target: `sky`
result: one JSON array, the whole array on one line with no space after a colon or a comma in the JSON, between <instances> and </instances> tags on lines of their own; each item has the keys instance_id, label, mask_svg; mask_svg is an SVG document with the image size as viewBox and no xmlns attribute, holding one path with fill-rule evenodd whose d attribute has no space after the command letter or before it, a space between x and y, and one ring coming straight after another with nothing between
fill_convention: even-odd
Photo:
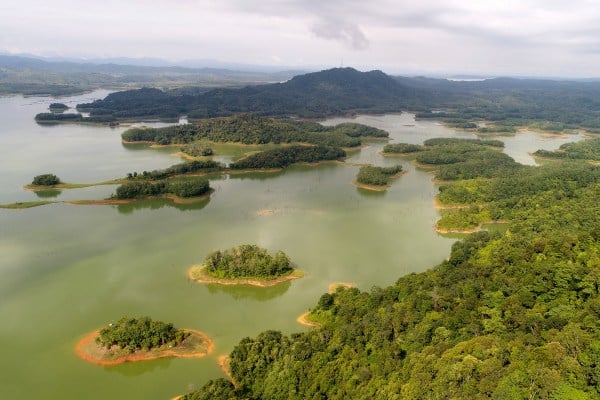
<instances>
[{"instance_id":1,"label":"sky","mask_svg":"<svg viewBox=\"0 0 600 400\"><path fill-rule=\"evenodd\" d=\"M123 57L164 59L174 63L184 60L216 60L232 63L315 69L350 65L361 70L380 69L390 73L415 74L449 74L600 77L600 0L357 0L153 0L44 0L19 0L0 2L0 52L58 57L101 58Z\"/></svg>"}]
</instances>

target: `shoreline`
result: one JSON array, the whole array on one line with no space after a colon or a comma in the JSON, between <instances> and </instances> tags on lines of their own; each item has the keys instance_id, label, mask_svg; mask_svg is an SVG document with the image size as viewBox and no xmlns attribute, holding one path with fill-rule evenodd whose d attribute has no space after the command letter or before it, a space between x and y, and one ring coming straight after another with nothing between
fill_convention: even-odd
<instances>
[{"instance_id":1,"label":"shoreline","mask_svg":"<svg viewBox=\"0 0 600 400\"><path fill-rule=\"evenodd\" d=\"M331 294L335 293L338 288L344 288L348 289L352 288L356 288L356 284L349 282L333 282L328 285L328 293Z\"/></svg>"},{"instance_id":2,"label":"shoreline","mask_svg":"<svg viewBox=\"0 0 600 400\"><path fill-rule=\"evenodd\" d=\"M261 287L270 287L292 280L301 278L305 275L303 272L297 269L292 270L290 274L272 279L268 280L264 280L253 278L228 279L211 277L204 272L205 266L203 265L194 265L188 268L187 273L188 278L193 281L200 284L238 285L245 285Z\"/></svg>"},{"instance_id":3,"label":"shoreline","mask_svg":"<svg viewBox=\"0 0 600 400\"><path fill-rule=\"evenodd\" d=\"M411 171L401 171L393 175L388 178L389 182L385 185L373 185L361 183L357 181L353 181L352 184L353 186L367 190L379 192L385 192L390 186L391 188L392 181L410 172Z\"/></svg>"},{"instance_id":4,"label":"shoreline","mask_svg":"<svg viewBox=\"0 0 600 400\"><path fill-rule=\"evenodd\" d=\"M231 370L230 363L231 359L229 355L222 355L218 357L217 358L217 363L219 367L220 370L226 375L229 380L234 386L236 388L238 387L237 383L236 383L231 374Z\"/></svg>"},{"instance_id":5,"label":"shoreline","mask_svg":"<svg viewBox=\"0 0 600 400\"><path fill-rule=\"evenodd\" d=\"M309 319L308 316L310 315L310 311L307 311L296 318L296 322L297 322L302 325L309 327L319 327L322 325L318 323Z\"/></svg>"},{"instance_id":6,"label":"shoreline","mask_svg":"<svg viewBox=\"0 0 600 400\"><path fill-rule=\"evenodd\" d=\"M181 350L178 345L172 349L138 350L132 353L120 356L113 360L106 360L95 357L88 352L88 347L92 347L101 348L94 342L99 334L99 329L88 334L80 340L78 342L75 347L75 354L84 361L97 365L108 366L118 365L127 362L135 362L152 360L162 358L172 357L189 358L200 358L209 355L214 349L214 343L212 339L203 332L197 330L184 328L180 330L191 333L191 337L199 339L206 344L206 349L201 351L196 350L189 353L178 353L177 350Z\"/></svg>"}]
</instances>

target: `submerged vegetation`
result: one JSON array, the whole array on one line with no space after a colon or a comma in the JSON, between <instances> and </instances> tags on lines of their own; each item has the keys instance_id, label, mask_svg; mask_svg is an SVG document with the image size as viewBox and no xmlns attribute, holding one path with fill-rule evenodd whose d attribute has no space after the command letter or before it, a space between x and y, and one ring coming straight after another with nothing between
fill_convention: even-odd
<instances>
[{"instance_id":1,"label":"submerged vegetation","mask_svg":"<svg viewBox=\"0 0 600 400\"><path fill-rule=\"evenodd\" d=\"M217 278L233 279L248 278L271 279L291 274L293 270L289 257L280 250L272 256L266 250L255 245L246 245L248 244L232 248L222 251L218 250L213 252L207 256L204 262L205 271L209 276Z\"/></svg>"}]
</instances>

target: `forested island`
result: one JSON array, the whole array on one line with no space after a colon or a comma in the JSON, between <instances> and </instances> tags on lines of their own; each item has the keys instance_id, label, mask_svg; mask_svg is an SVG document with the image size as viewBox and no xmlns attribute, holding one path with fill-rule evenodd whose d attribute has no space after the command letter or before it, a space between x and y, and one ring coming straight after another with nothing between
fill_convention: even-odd
<instances>
[{"instance_id":1,"label":"forested island","mask_svg":"<svg viewBox=\"0 0 600 400\"><path fill-rule=\"evenodd\" d=\"M211 189L208 180L201 177L189 178L177 180L165 181L158 181L154 182L147 180L133 181L124 183L117 188L113 198L121 200L126 199L144 198L165 195L172 195L181 198L188 198L201 196L209 193Z\"/></svg>"},{"instance_id":2,"label":"forested island","mask_svg":"<svg viewBox=\"0 0 600 400\"><path fill-rule=\"evenodd\" d=\"M141 361L167 357L201 357L211 353L213 346L212 341L202 332L186 329L175 329L173 324L153 320L148 317L132 318L124 317L116 322L109 324L98 331L93 332L80 341L76 347L76 353L83 359L89 362L101 365L114 365L130 361Z\"/></svg>"},{"instance_id":3,"label":"forested island","mask_svg":"<svg viewBox=\"0 0 600 400\"><path fill-rule=\"evenodd\" d=\"M35 176L32 181L31 186L53 187L54 186L59 184L62 183L60 179L60 178L53 174L47 173L49 174L44 174Z\"/></svg>"},{"instance_id":4,"label":"forested island","mask_svg":"<svg viewBox=\"0 0 600 400\"><path fill-rule=\"evenodd\" d=\"M147 142L161 145L178 144L185 144L200 140L207 140L213 142L227 142L244 144L289 143L299 143L343 147L358 147L361 143L361 137L367 137L388 138L388 132L356 123L345 123L330 127L314 122L286 119L277 119L264 117L254 114L241 114L233 117L211 118L184 125L177 125L160 128L131 128L122 134L123 142Z\"/></svg>"},{"instance_id":5,"label":"forested island","mask_svg":"<svg viewBox=\"0 0 600 400\"><path fill-rule=\"evenodd\" d=\"M367 189L381 191L385 190L391 179L398 176L402 173L402 166L398 165L390 167L379 167L370 165L360 167L356 180L357 186Z\"/></svg>"},{"instance_id":6,"label":"forested island","mask_svg":"<svg viewBox=\"0 0 600 400\"><path fill-rule=\"evenodd\" d=\"M259 286L270 286L303 276L301 271L294 269L288 256L280 250L271 256L266 249L253 245L247 244L221 251L217 250L208 255L201 266L192 267L189 271L190 278L201 283L236 284L245 284Z\"/></svg>"}]
</instances>

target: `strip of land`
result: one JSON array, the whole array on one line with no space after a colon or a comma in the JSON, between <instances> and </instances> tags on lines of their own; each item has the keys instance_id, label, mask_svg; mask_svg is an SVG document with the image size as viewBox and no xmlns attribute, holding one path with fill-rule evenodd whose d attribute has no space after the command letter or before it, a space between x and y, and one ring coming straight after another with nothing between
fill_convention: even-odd
<instances>
[{"instance_id":1,"label":"strip of land","mask_svg":"<svg viewBox=\"0 0 600 400\"><path fill-rule=\"evenodd\" d=\"M270 287L288 281L300 278L304 276L303 272L295 268L290 274L272 279L247 278L233 279L216 278L209 275L205 272L205 265L194 265L188 269L188 278L198 283L205 284L234 285L246 285L262 287Z\"/></svg>"}]
</instances>

